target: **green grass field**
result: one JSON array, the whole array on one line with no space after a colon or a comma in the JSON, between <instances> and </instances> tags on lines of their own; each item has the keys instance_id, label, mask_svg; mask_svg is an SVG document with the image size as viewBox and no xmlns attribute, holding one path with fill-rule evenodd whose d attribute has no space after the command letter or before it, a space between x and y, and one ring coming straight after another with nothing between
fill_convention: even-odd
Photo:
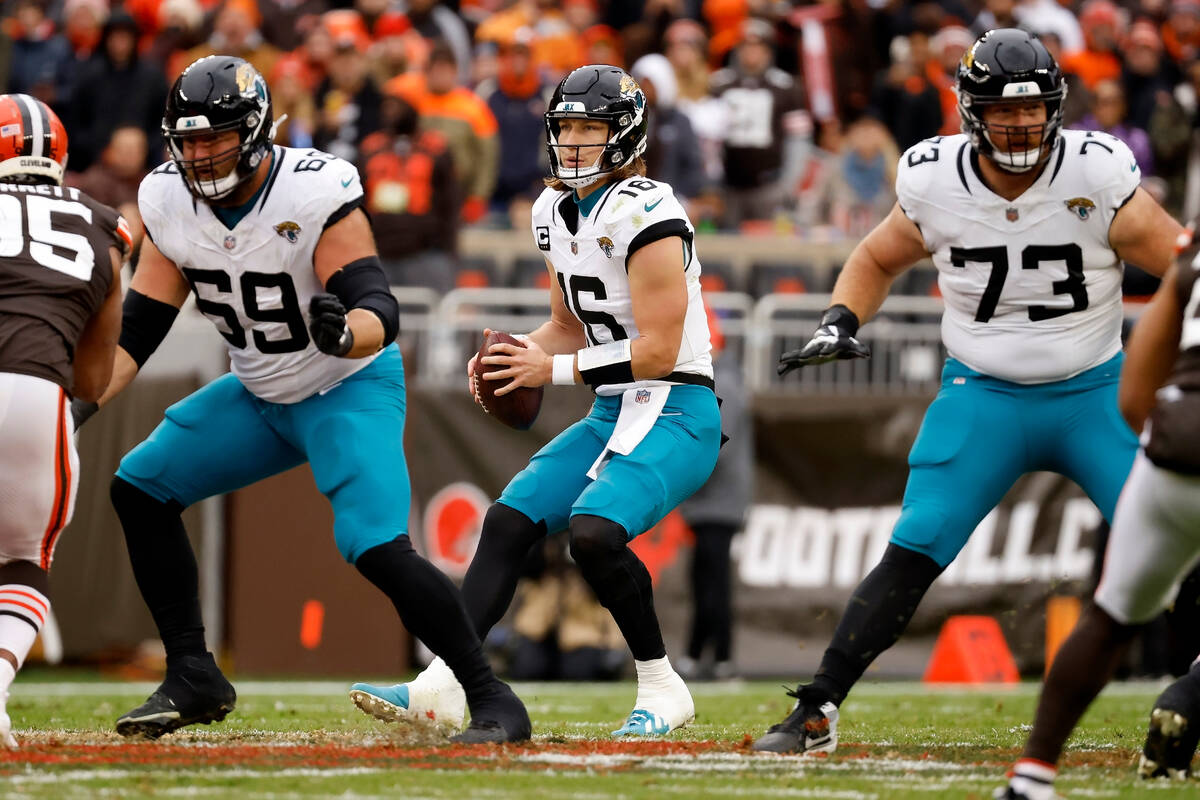
<instances>
[{"instance_id":1,"label":"green grass field","mask_svg":"<svg viewBox=\"0 0 1200 800\"><path fill-rule=\"evenodd\" d=\"M128 742L112 732L114 717L140 702L154 687L148 684L50 680L52 672L19 677L8 706L23 749L0 753L0 795L4 798L143 797L336 798L589 798L831 798L854 800L932 797L988 799L1022 745L1032 717L1038 686L1028 683L1008 689L931 689L915 683L873 683L860 686L843 708L839 751L830 757L786 757L750 754L748 742L784 715L791 702L776 683L692 684L699 720L659 742L614 742L608 735L631 709L634 684L516 684L534 719L534 742L520 747L456 747L365 718L346 698L347 683L238 681L239 707L224 723L187 729L154 742ZM1161 687L1149 683L1113 685L1090 711L1072 741L1058 790L1069 797L1200 798L1200 783L1140 782L1133 771L1151 702Z\"/></svg>"}]
</instances>

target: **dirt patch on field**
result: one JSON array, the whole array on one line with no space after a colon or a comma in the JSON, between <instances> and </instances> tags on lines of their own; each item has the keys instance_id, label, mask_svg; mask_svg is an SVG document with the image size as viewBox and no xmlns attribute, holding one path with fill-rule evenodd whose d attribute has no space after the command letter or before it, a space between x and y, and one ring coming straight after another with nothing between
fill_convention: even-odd
<instances>
[{"instance_id":1,"label":"dirt patch on field","mask_svg":"<svg viewBox=\"0 0 1200 800\"><path fill-rule=\"evenodd\" d=\"M384 737L364 741L361 735L308 733L292 735L263 732L270 741L247 741L245 736L201 736L154 741L129 741L112 734L42 734L25 738L19 751L0 750L0 776L32 766L66 767L151 765L160 769L165 767L322 768L366 767L387 768L460 768L533 767L545 757L561 756L560 766L570 768L578 756L580 769L584 767L588 756L618 756L634 762L643 758L693 755L720 750L735 751L733 743L683 741L616 742L576 740L547 740L518 745L459 745L448 743L416 746Z\"/></svg>"},{"instance_id":2,"label":"dirt patch on field","mask_svg":"<svg viewBox=\"0 0 1200 800\"><path fill-rule=\"evenodd\" d=\"M782 768L787 760L750 752L750 737L740 741L625 741L549 738L518 745L456 745L444 740L430 744L428 733L418 735L424 742L396 732L373 737L351 732L240 732L233 734L202 731L184 733L156 741L129 741L111 733L62 732L43 732L23 738L19 751L0 750L0 776L35 769L107 768L112 766L189 769L224 768L265 769L418 769L541 770L546 769L622 771L647 766L669 769L695 763L746 759L746 767ZM1003 770L1020 755L1017 749L933 748L922 750L843 742L834 756L807 756L802 760L808 763L898 762L922 770L918 763L927 762L930 769L974 767ZM1137 756L1129 749L1073 751L1063 760L1066 767L1126 768Z\"/></svg>"}]
</instances>

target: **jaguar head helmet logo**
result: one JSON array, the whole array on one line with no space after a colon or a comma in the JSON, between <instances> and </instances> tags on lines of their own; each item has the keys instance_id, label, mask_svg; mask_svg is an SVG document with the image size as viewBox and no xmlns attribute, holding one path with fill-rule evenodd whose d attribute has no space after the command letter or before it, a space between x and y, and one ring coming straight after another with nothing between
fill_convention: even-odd
<instances>
[{"instance_id":1,"label":"jaguar head helmet logo","mask_svg":"<svg viewBox=\"0 0 1200 800\"><path fill-rule=\"evenodd\" d=\"M1089 217L1096 207L1093 201L1084 197L1078 197L1065 201L1068 210L1078 216L1080 220L1086 221Z\"/></svg>"},{"instance_id":2,"label":"jaguar head helmet logo","mask_svg":"<svg viewBox=\"0 0 1200 800\"><path fill-rule=\"evenodd\" d=\"M298 242L301 229L299 225L292 221L285 221L274 226L275 232L290 243L295 244Z\"/></svg>"}]
</instances>

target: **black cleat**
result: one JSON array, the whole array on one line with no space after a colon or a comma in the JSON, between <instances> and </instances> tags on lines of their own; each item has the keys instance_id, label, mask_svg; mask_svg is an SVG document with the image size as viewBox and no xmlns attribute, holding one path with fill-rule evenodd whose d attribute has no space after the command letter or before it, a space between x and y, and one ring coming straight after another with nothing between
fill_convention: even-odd
<instances>
[{"instance_id":1,"label":"black cleat","mask_svg":"<svg viewBox=\"0 0 1200 800\"><path fill-rule=\"evenodd\" d=\"M1166 777L1171 779L1186 780L1191 772L1190 766L1200 741L1200 669L1193 667L1189 673L1166 688L1155 702L1151 715L1148 732L1139 766L1139 775L1144 778Z\"/></svg>"},{"instance_id":2,"label":"black cleat","mask_svg":"<svg viewBox=\"0 0 1200 800\"><path fill-rule=\"evenodd\" d=\"M476 702L467 701L471 708L471 722L461 734L451 737L450 741L458 744L511 743L525 742L531 738L531 724L526 708L509 686L498 680L495 692Z\"/></svg>"},{"instance_id":3,"label":"black cleat","mask_svg":"<svg viewBox=\"0 0 1200 800\"><path fill-rule=\"evenodd\" d=\"M796 706L784 721L769 728L767 733L754 742L752 749L756 751L783 753L833 753L837 745L838 708L822 693L816 691L810 686L800 686L794 691L789 690L786 694L797 699Z\"/></svg>"},{"instance_id":4,"label":"black cleat","mask_svg":"<svg viewBox=\"0 0 1200 800\"><path fill-rule=\"evenodd\" d=\"M222 720L235 708L236 692L217 667L210 653L205 655L184 657L174 669L170 668L164 681L145 703L120 717L116 724L116 730L122 736L154 739L185 726L198 723L207 724Z\"/></svg>"}]
</instances>

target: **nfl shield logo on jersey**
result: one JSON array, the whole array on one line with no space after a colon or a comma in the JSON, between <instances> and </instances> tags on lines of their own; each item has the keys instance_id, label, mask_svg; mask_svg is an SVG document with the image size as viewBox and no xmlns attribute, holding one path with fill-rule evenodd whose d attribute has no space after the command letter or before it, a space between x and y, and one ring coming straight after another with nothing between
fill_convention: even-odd
<instances>
[{"instance_id":1,"label":"nfl shield logo on jersey","mask_svg":"<svg viewBox=\"0 0 1200 800\"><path fill-rule=\"evenodd\" d=\"M578 245L577 241L571 241L570 246L571 251L573 255L578 255Z\"/></svg>"},{"instance_id":2,"label":"nfl shield logo on jersey","mask_svg":"<svg viewBox=\"0 0 1200 800\"><path fill-rule=\"evenodd\" d=\"M226 250L230 250L234 249L236 245L236 238L232 235L227 235L224 239L223 244Z\"/></svg>"},{"instance_id":3,"label":"nfl shield logo on jersey","mask_svg":"<svg viewBox=\"0 0 1200 800\"><path fill-rule=\"evenodd\" d=\"M635 403L640 404L645 404L649 402L652 394L647 390L643 389L638 389L635 395Z\"/></svg>"},{"instance_id":4,"label":"nfl shield logo on jersey","mask_svg":"<svg viewBox=\"0 0 1200 800\"><path fill-rule=\"evenodd\" d=\"M1005 213L1006 219L1010 222L1016 222L1019 217L1019 210L1015 207L1008 207Z\"/></svg>"},{"instance_id":5,"label":"nfl shield logo on jersey","mask_svg":"<svg viewBox=\"0 0 1200 800\"><path fill-rule=\"evenodd\" d=\"M294 244L298 242L299 236L301 229L299 225L292 221L285 221L274 226L275 232L290 243Z\"/></svg>"}]
</instances>

